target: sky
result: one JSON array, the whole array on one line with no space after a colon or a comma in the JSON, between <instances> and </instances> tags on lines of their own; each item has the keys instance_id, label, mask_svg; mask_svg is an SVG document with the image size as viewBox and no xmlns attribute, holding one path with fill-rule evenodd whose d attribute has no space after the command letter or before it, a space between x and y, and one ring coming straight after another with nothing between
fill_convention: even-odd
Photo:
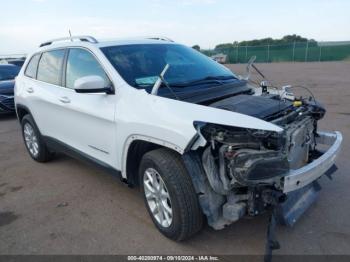
<instances>
[{"instance_id":1,"label":"sky","mask_svg":"<svg viewBox=\"0 0 350 262\"><path fill-rule=\"evenodd\" d=\"M111 39L144 36L166 36L178 42L191 46L197 44L205 49L214 48L216 44L269 37L278 38L288 34L296 34L321 41L337 41L350 40L350 0L291 0L287 1L277 0L126 0L94 0L0 0L0 55L32 52L40 43L53 38L68 36L70 29L73 35L91 35L99 39Z\"/></svg>"}]
</instances>

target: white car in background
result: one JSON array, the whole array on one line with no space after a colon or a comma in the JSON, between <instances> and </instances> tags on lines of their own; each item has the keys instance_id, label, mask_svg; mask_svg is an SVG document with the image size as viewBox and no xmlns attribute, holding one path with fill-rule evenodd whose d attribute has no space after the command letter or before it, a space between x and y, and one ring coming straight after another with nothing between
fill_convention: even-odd
<instances>
[{"instance_id":1,"label":"white car in background","mask_svg":"<svg viewBox=\"0 0 350 262\"><path fill-rule=\"evenodd\" d=\"M268 86L253 86L247 79L237 76L226 68L197 51L164 38L160 38L99 42L89 35L63 39L57 39L42 44L40 48L28 57L16 81L15 94L16 111L22 127L24 141L30 155L36 161L43 162L51 160L55 152L62 152L92 162L121 177L129 185L140 186L147 208L156 227L166 236L175 240L184 240L202 229L203 217L214 229L221 229L245 216L256 216L272 208L278 210L278 218L281 223L292 225L314 200L318 189L317 179L325 173L330 175L343 138L339 132L322 132L317 130L317 121L323 117L325 110L315 99L290 100L278 93L270 92ZM322 144L326 145L328 150L322 151L317 148Z\"/></svg>"}]
</instances>

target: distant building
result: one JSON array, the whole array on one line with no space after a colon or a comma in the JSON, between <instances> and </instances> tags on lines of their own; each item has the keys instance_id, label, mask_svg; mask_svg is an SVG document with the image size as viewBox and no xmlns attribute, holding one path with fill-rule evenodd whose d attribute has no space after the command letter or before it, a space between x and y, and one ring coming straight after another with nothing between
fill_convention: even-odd
<instances>
[{"instance_id":1,"label":"distant building","mask_svg":"<svg viewBox=\"0 0 350 262\"><path fill-rule=\"evenodd\" d=\"M217 54L210 57L215 61L219 63L224 64L227 62L227 55L223 54L219 53L221 54Z\"/></svg>"},{"instance_id":2,"label":"distant building","mask_svg":"<svg viewBox=\"0 0 350 262\"><path fill-rule=\"evenodd\" d=\"M330 41L326 42L326 41L324 42L317 42L318 46L337 46L346 45L350 45L350 41Z\"/></svg>"}]
</instances>

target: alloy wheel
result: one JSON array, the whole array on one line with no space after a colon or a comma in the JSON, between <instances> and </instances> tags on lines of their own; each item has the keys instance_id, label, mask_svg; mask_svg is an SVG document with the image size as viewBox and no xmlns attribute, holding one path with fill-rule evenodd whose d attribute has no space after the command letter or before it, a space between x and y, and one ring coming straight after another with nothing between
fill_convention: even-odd
<instances>
[{"instance_id":1,"label":"alloy wheel","mask_svg":"<svg viewBox=\"0 0 350 262\"><path fill-rule=\"evenodd\" d=\"M166 228L170 226L172 222L173 218L173 211L170 196L165 184L159 173L153 168L149 168L145 170L143 178L144 189L144 193L150 210L154 218L161 226Z\"/></svg>"},{"instance_id":2,"label":"alloy wheel","mask_svg":"<svg viewBox=\"0 0 350 262\"><path fill-rule=\"evenodd\" d=\"M33 157L37 157L39 153L39 146L38 139L33 128L29 123L25 123L23 130L25 142L28 149L30 153Z\"/></svg>"}]
</instances>

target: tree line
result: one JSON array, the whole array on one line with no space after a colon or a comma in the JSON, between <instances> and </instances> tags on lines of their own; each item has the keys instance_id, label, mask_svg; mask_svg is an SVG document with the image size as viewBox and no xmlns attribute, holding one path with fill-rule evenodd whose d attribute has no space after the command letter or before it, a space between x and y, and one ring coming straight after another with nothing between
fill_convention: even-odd
<instances>
[{"instance_id":1,"label":"tree line","mask_svg":"<svg viewBox=\"0 0 350 262\"><path fill-rule=\"evenodd\" d=\"M313 39L304 38L304 37L294 34L292 35L288 35L284 36L280 39L274 39L270 37L261 39L257 39L245 41L235 41L232 43L224 43L216 45L213 51L219 52L223 52L225 53L235 48L242 46L258 46L277 45L281 45L296 42L308 42L309 46L317 46L317 42ZM205 53L210 51L208 50L201 50L200 45L196 45L192 47L195 48L193 49L199 50Z\"/></svg>"}]
</instances>

